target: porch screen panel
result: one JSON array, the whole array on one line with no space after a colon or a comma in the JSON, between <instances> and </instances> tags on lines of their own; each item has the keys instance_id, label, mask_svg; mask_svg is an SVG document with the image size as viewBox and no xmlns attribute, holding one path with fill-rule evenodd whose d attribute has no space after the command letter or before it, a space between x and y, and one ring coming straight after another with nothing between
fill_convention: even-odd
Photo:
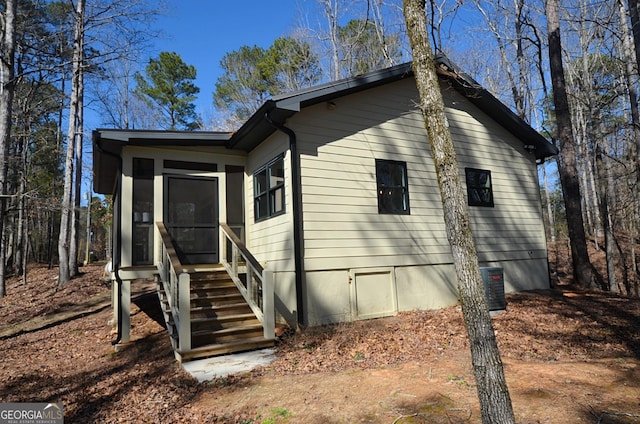
<instances>
[{"instance_id":1,"label":"porch screen panel","mask_svg":"<svg viewBox=\"0 0 640 424\"><path fill-rule=\"evenodd\" d=\"M218 183L217 178L205 178L174 176L167 176L165 182L165 224L169 233L173 240L178 256L183 264L208 263L218 263Z\"/></svg>"},{"instance_id":2,"label":"porch screen panel","mask_svg":"<svg viewBox=\"0 0 640 424\"><path fill-rule=\"evenodd\" d=\"M245 240L244 235L245 223L244 212L244 184L245 172L243 166L225 165L226 183L226 207L227 223L241 240Z\"/></svg>"},{"instance_id":3,"label":"porch screen panel","mask_svg":"<svg viewBox=\"0 0 640 424\"><path fill-rule=\"evenodd\" d=\"M133 158L133 220L132 251L133 255L132 260L132 265L147 265L152 263L153 241L154 230L153 225L153 196L154 160L145 158Z\"/></svg>"}]
</instances>

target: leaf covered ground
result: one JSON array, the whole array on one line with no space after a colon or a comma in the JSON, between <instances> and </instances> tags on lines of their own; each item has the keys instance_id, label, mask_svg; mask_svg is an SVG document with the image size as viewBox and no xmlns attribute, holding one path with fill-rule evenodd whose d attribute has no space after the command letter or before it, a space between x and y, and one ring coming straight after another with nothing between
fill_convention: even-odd
<instances>
[{"instance_id":1,"label":"leaf covered ground","mask_svg":"<svg viewBox=\"0 0 640 424\"><path fill-rule=\"evenodd\" d=\"M109 289L103 280L101 266L82 267L83 275L56 291L56 271L33 266L26 284L14 277L8 281L6 298L0 299L0 402L64 402L66 423L217 423L343 423L360 422L387 423L480 423L468 345L459 307L431 311L405 312L394 317L322 327L284 335L277 343L277 360L268 366L249 373L198 384L175 363L167 335L161 323L155 295L143 295L136 300L132 318L132 344L115 354L110 342L115 336L110 326ZM602 293L578 291L562 285L550 290L509 294L507 311L493 318L518 423L640 423L640 300Z\"/></svg>"}]
</instances>

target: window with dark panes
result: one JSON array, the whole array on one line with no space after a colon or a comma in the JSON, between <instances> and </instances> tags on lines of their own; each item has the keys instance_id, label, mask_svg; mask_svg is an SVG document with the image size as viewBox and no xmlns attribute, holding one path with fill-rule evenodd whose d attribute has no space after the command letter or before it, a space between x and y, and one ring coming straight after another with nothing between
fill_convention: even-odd
<instances>
[{"instance_id":1,"label":"window with dark panes","mask_svg":"<svg viewBox=\"0 0 640 424\"><path fill-rule=\"evenodd\" d=\"M265 219L285 212L285 192L284 183L285 179L284 162L284 158L279 156L254 173L254 197L255 219L258 220Z\"/></svg>"},{"instance_id":2,"label":"window with dark panes","mask_svg":"<svg viewBox=\"0 0 640 424\"><path fill-rule=\"evenodd\" d=\"M489 170L484 170L472 168L465 168L465 172L468 198L468 206L474 206L493 207L494 205L492 190L491 173Z\"/></svg>"},{"instance_id":3,"label":"window with dark panes","mask_svg":"<svg viewBox=\"0 0 640 424\"><path fill-rule=\"evenodd\" d=\"M380 214L410 214L407 170L405 162L385 160L376 160L376 175L378 199L378 210Z\"/></svg>"}]
</instances>

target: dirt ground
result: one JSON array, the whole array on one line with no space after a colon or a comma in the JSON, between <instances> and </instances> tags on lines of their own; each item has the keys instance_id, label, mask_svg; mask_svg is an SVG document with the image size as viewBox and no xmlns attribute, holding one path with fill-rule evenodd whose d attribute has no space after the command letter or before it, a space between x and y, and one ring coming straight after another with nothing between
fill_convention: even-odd
<instances>
[{"instance_id":1,"label":"dirt ground","mask_svg":"<svg viewBox=\"0 0 640 424\"><path fill-rule=\"evenodd\" d=\"M298 334L285 334L276 345L276 362L252 372L198 384L175 363L167 334L161 324L156 295L139 297L133 309L133 343L116 354L109 342L115 337L107 323L111 316L108 286L102 281L100 266L83 267L83 275L56 291L56 271L40 267L32 268L26 285L16 278L8 280L6 297L0 300L0 402L64 402L66 423L479 423L479 411L468 346L459 308L403 313L395 317L310 329ZM640 423L640 301L604 293L578 291L562 284L550 290L509 294L507 311L493 317L514 409L518 423ZM558 272L560 284L565 281L562 269Z\"/></svg>"}]
</instances>

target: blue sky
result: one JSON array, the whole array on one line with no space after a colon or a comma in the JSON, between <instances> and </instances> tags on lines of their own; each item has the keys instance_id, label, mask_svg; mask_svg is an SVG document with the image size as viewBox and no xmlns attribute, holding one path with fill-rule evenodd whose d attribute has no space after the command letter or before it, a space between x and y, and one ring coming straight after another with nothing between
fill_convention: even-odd
<instances>
[{"instance_id":1,"label":"blue sky","mask_svg":"<svg viewBox=\"0 0 640 424\"><path fill-rule=\"evenodd\" d=\"M186 64L195 66L197 70L196 84L200 89L197 105L198 113L212 108L212 94L216 80L221 73L219 62L225 54L238 49L244 45L267 47L278 37L289 34L297 22L299 0L262 1L258 0L170 0L170 7L157 22L156 27L162 30L165 35L155 43L155 49L149 52L148 58L157 56L162 51L177 52Z\"/></svg>"},{"instance_id":2,"label":"blue sky","mask_svg":"<svg viewBox=\"0 0 640 424\"><path fill-rule=\"evenodd\" d=\"M167 0L170 7L158 18L154 28L162 31L163 35L147 53L139 67L143 73L149 58L157 58L162 51L177 52L186 64L195 66L197 70L196 85L201 89L196 104L198 113L206 113L212 109L212 95L216 81L221 72L219 64L224 55L245 45L268 47L278 37L289 34L296 25L299 7L306 0L278 0L274 1L244 0ZM101 127L99 118L95 118L90 110L87 116L87 128ZM83 192L89 191L89 181L83 181ZM90 149L86 149L86 162L91 163Z\"/></svg>"}]
</instances>

